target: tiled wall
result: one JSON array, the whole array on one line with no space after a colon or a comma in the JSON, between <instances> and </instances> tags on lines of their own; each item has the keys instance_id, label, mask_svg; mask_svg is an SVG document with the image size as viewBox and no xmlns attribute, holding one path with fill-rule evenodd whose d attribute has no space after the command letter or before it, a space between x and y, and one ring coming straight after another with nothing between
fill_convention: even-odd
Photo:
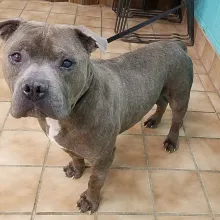
<instances>
[{"instance_id":1,"label":"tiled wall","mask_svg":"<svg viewBox=\"0 0 220 220\"><path fill-rule=\"evenodd\" d=\"M215 48L219 55L220 53L220 0L196 0L195 3L195 15L198 22L206 34L208 38L212 44Z\"/></svg>"}]
</instances>

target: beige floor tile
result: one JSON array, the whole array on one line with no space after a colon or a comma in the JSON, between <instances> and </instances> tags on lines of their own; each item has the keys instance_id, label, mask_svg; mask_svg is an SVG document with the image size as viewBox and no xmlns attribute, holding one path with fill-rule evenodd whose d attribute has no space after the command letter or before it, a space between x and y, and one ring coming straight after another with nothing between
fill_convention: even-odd
<instances>
[{"instance_id":1,"label":"beige floor tile","mask_svg":"<svg viewBox=\"0 0 220 220\"><path fill-rule=\"evenodd\" d=\"M201 58L204 64L206 71L209 72L213 63L215 55L215 52L211 44L210 44L208 40L207 39L203 53Z\"/></svg>"},{"instance_id":2,"label":"beige floor tile","mask_svg":"<svg viewBox=\"0 0 220 220\"><path fill-rule=\"evenodd\" d=\"M204 50L205 45L207 40L206 39L205 35L204 34L200 27L198 27L197 30L195 38L195 43L196 49L200 57L201 57Z\"/></svg>"},{"instance_id":3,"label":"beige floor tile","mask_svg":"<svg viewBox=\"0 0 220 220\"><path fill-rule=\"evenodd\" d=\"M0 164L3 165L42 165L44 160L45 155L48 143L48 139L47 138L42 132L18 131L3 131L3 132L0 139Z\"/></svg>"},{"instance_id":4,"label":"beige floor tile","mask_svg":"<svg viewBox=\"0 0 220 220\"><path fill-rule=\"evenodd\" d=\"M101 28L93 27L89 27L89 29L100 36L101 36Z\"/></svg>"},{"instance_id":5,"label":"beige floor tile","mask_svg":"<svg viewBox=\"0 0 220 220\"><path fill-rule=\"evenodd\" d=\"M51 10L53 4L48 2L29 2L25 8L25 10L33 11L37 11L48 12Z\"/></svg>"},{"instance_id":6,"label":"beige floor tile","mask_svg":"<svg viewBox=\"0 0 220 220\"><path fill-rule=\"evenodd\" d=\"M146 159L143 141L143 139L141 135L119 135L117 138L116 145L116 149L115 158L113 162L113 166L123 166L142 167L146 167Z\"/></svg>"},{"instance_id":7,"label":"beige floor tile","mask_svg":"<svg viewBox=\"0 0 220 220\"><path fill-rule=\"evenodd\" d=\"M6 121L4 128L4 129L9 130L33 130L40 131L43 129L41 129L37 119L29 117L27 118L23 118L17 119L13 118L9 113L9 116Z\"/></svg>"},{"instance_id":8,"label":"beige floor tile","mask_svg":"<svg viewBox=\"0 0 220 220\"><path fill-rule=\"evenodd\" d=\"M91 59L100 59L101 55L100 49L99 51L98 49L91 54Z\"/></svg>"},{"instance_id":9,"label":"beige floor tile","mask_svg":"<svg viewBox=\"0 0 220 220\"><path fill-rule=\"evenodd\" d=\"M33 207L40 176L41 168L27 167L0 167L0 174L1 172L0 179L1 184L0 197L1 197L0 204L0 212L19 212L23 211L24 212L32 212Z\"/></svg>"},{"instance_id":10,"label":"beige floor tile","mask_svg":"<svg viewBox=\"0 0 220 220\"><path fill-rule=\"evenodd\" d=\"M101 59L106 59L104 60L108 59L111 59L117 57L121 55L120 53L104 53L106 54L101 54Z\"/></svg>"},{"instance_id":11,"label":"beige floor tile","mask_svg":"<svg viewBox=\"0 0 220 220\"><path fill-rule=\"evenodd\" d=\"M11 0L13 1L2 1L0 4L0 8L11 9L22 9L20 10L24 9L25 5L26 7L27 2L23 1L15 1Z\"/></svg>"},{"instance_id":12,"label":"beige floor tile","mask_svg":"<svg viewBox=\"0 0 220 220\"><path fill-rule=\"evenodd\" d=\"M220 90L220 57L219 59L218 55L216 55L214 60L213 63L212 67L209 73L209 75L213 83L218 90L219 92Z\"/></svg>"},{"instance_id":13,"label":"beige floor tile","mask_svg":"<svg viewBox=\"0 0 220 220\"><path fill-rule=\"evenodd\" d=\"M30 220L31 216L21 215L0 215L0 220Z\"/></svg>"},{"instance_id":14,"label":"beige floor tile","mask_svg":"<svg viewBox=\"0 0 220 220\"><path fill-rule=\"evenodd\" d=\"M77 16L76 19L75 25L83 25L89 27L101 27L101 18L97 17L93 17Z\"/></svg>"},{"instance_id":15,"label":"beige floor tile","mask_svg":"<svg viewBox=\"0 0 220 220\"><path fill-rule=\"evenodd\" d=\"M192 47L188 47L188 54L193 60L198 59L199 59L199 56L197 52L195 47L194 46Z\"/></svg>"},{"instance_id":16,"label":"beige floor tile","mask_svg":"<svg viewBox=\"0 0 220 220\"><path fill-rule=\"evenodd\" d=\"M116 14L111 8L107 7L102 7L102 17L106 18L115 19L116 19Z\"/></svg>"},{"instance_id":17,"label":"beige floor tile","mask_svg":"<svg viewBox=\"0 0 220 220\"><path fill-rule=\"evenodd\" d=\"M158 220L209 220L213 219L211 217L201 216L160 216L159 215Z\"/></svg>"},{"instance_id":18,"label":"beige floor tile","mask_svg":"<svg viewBox=\"0 0 220 220\"><path fill-rule=\"evenodd\" d=\"M89 169L86 169L83 175L80 179L76 180L71 179L66 177L62 169L63 168L46 168L44 174L41 188L39 198L37 210L39 212L67 212L78 211L78 207L75 207L77 201L78 201L79 197L87 188L90 171Z\"/></svg>"},{"instance_id":19,"label":"beige floor tile","mask_svg":"<svg viewBox=\"0 0 220 220\"><path fill-rule=\"evenodd\" d=\"M142 28L135 32L136 33L142 34L141 33L143 34L145 33L149 34L153 34L154 32L153 33L153 29L152 25L147 25L149 26L146 26ZM129 22L128 20L128 27L130 28L137 25L141 23L141 21L130 20Z\"/></svg>"},{"instance_id":20,"label":"beige floor tile","mask_svg":"<svg viewBox=\"0 0 220 220\"><path fill-rule=\"evenodd\" d=\"M196 73L201 74L207 74L207 73L203 64L201 60L199 59L193 59L193 63Z\"/></svg>"},{"instance_id":21,"label":"beige floor tile","mask_svg":"<svg viewBox=\"0 0 220 220\"><path fill-rule=\"evenodd\" d=\"M58 216L54 215L39 215L35 217L35 220L94 220L94 216L82 215L56 215Z\"/></svg>"},{"instance_id":22,"label":"beige floor tile","mask_svg":"<svg viewBox=\"0 0 220 220\"><path fill-rule=\"evenodd\" d=\"M220 178L220 174L218 173L209 173L203 172L205 173L201 173L202 178L205 186L205 188L207 192L209 201L211 205L212 211L215 214L219 214L220 212L220 190L219 186Z\"/></svg>"},{"instance_id":23,"label":"beige floor tile","mask_svg":"<svg viewBox=\"0 0 220 220\"><path fill-rule=\"evenodd\" d=\"M65 166L71 161L71 157L65 152L54 142L52 142L50 147L46 163L46 165L55 166Z\"/></svg>"},{"instance_id":24,"label":"beige floor tile","mask_svg":"<svg viewBox=\"0 0 220 220\"><path fill-rule=\"evenodd\" d=\"M18 1L22 2L25 1L26 2L26 1L33 1L33 0L14 0L15 1L18 2ZM4 1L11 1L11 0L4 0ZM3 1L3 0L2 0Z\"/></svg>"},{"instance_id":25,"label":"beige floor tile","mask_svg":"<svg viewBox=\"0 0 220 220\"><path fill-rule=\"evenodd\" d=\"M198 213L209 213L209 211L199 179L197 173L192 171L153 171L151 175L152 179L153 190L155 198L156 208L157 212L180 213L185 213L189 214Z\"/></svg>"},{"instance_id":26,"label":"beige floor tile","mask_svg":"<svg viewBox=\"0 0 220 220\"><path fill-rule=\"evenodd\" d=\"M179 143L179 149L175 153L169 154L165 151L164 152L163 143L166 137L152 136L146 136L147 154L148 156L149 166L155 168L177 169L189 169L194 170L195 166L191 156L187 142L184 138L180 138Z\"/></svg>"},{"instance_id":27,"label":"beige floor tile","mask_svg":"<svg viewBox=\"0 0 220 220\"><path fill-rule=\"evenodd\" d=\"M153 216L137 215L108 215L110 216L106 215L99 215L98 220L154 220L154 217Z\"/></svg>"},{"instance_id":28,"label":"beige floor tile","mask_svg":"<svg viewBox=\"0 0 220 220\"><path fill-rule=\"evenodd\" d=\"M10 101L11 96L10 91L7 84L6 85L5 79L0 78L0 89L1 87L0 92L0 101Z\"/></svg>"},{"instance_id":29,"label":"beige floor tile","mask_svg":"<svg viewBox=\"0 0 220 220\"><path fill-rule=\"evenodd\" d=\"M129 52L130 48L129 47L129 43L123 42L119 40L117 41L115 41L109 44L108 47L107 52L114 53L124 53Z\"/></svg>"},{"instance_id":30,"label":"beige floor tile","mask_svg":"<svg viewBox=\"0 0 220 220\"><path fill-rule=\"evenodd\" d=\"M10 103L8 102L0 102L0 107L1 111L0 118L0 128L1 130L6 119L6 117L8 114L10 107Z\"/></svg>"},{"instance_id":31,"label":"beige floor tile","mask_svg":"<svg viewBox=\"0 0 220 220\"><path fill-rule=\"evenodd\" d=\"M162 23L164 24L158 23L153 23L152 25L154 33L157 34L169 34L176 33L177 31L175 25L171 23Z\"/></svg>"},{"instance_id":32,"label":"beige floor tile","mask_svg":"<svg viewBox=\"0 0 220 220\"><path fill-rule=\"evenodd\" d=\"M214 113L208 113L192 112L188 112L184 120L184 123L186 134L189 137L201 137L216 138L220 138L220 121L218 120L218 116Z\"/></svg>"},{"instance_id":33,"label":"beige floor tile","mask_svg":"<svg viewBox=\"0 0 220 220\"><path fill-rule=\"evenodd\" d=\"M129 129L123 132L123 134L141 134L142 132L141 126L141 122L138 123Z\"/></svg>"},{"instance_id":34,"label":"beige floor tile","mask_svg":"<svg viewBox=\"0 0 220 220\"><path fill-rule=\"evenodd\" d=\"M23 11L21 15L22 18L27 21L35 21L46 22L47 16L48 18L48 14L47 12L33 11Z\"/></svg>"},{"instance_id":35,"label":"beige floor tile","mask_svg":"<svg viewBox=\"0 0 220 220\"><path fill-rule=\"evenodd\" d=\"M0 79L3 78L4 78L3 72L2 69L2 60L0 60Z\"/></svg>"},{"instance_id":36,"label":"beige floor tile","mask_svg":"<svg viewBox=\"0 0 220 220\"><path fill-rule=\"evenodd\" d=\"M219 149L220 144L220 140L216 139L210 139L204 138L206 139L200 138L192 138L194 139L190 139L190 144L198 166L200 170L220 170L219 164L220 158L220 147Z\"/></svg>"},{"instance_id":37,"label":"beige floor tile","mask_svg":"<svg viewBox=\"0 0 220 220\"><path fill-rule=\"evenodd\" d=\"M48 16L47 22L51 24L70 24L70 25L72 24L73 25L75 21L75 16L73 15L66 14L50 13L49 18Z\"/></svg>"},{"instance_id":38,"label":"beige floor tile","mask_svg":"<svg viewBox=\"0 0 220 220\"><path fill-rule=\"evenodd\" d=\"M104 38L108 38L116 34L114 30L115 29L109 28L102 28L102 35Z\"/></svg>"},{"instance_id":39,"label":"beige floor tile","mask_svg":"<svg viewBox=\"0 0 220 220\"><path fill-rule=\"evenodd\" d=\"M19 15L20 15L22 11L20 10L10 9L6 9L0 8L0 20L1 18L6 19L19 17Z\"/></svg>"},{"instance_id":40,"label":"beige floor tile","mask_svg":"<svg viewBox=\"0 0 220 220\"><path fill-rule=\"evenodd\" d=\"M76 14L76 10L78 8L74 5L70 3L69 5L69 3L65 4L61 3L54 3L54 4L51 11L53 13L58 13L67 14L71 14L75 15Z\"/></svg>"},{"instance_id":41,"label":"beige floor tile","mask_svg":"<svg viewBox=\"0 0 220 220\"><path fill-rule=\"evenodd\" d=\"M217 93L213 93L209 92L207 93L215 109L217 113L220 113L220 98L218 94Z\"/></svg>"},{"instance_id":42,"label":"beige floor tile","mask_svg":"<svg viewBox=\"0 0 220 220\"><path fill-rule=\"evenodd\" d=\"M192 111L207 112L215 112L214 108L213 108L212 104L209 99L209 98L205 92L202 92L192 91L190 95L190 99L188 109L188 111Z\"/></svg>"},{"instance_id":43,"label":"beige floor tile","mask_svg":"<svg viewBox=\"0 0 220 220\"><path fill-rule=\"evenodd\" d=\"M3 56L3 51L4 49L3 42L0 48L0 58L2 62Z\"/></svg>"},{"instance_id":44,"label":"beige floor tile","mask_svg":"<svg viewBox=\"0 0 220 220\"><path fill-rule=\"evenodd\" d=\"M187 25L183 24L174 23L176 29L178 34L185 35L187 34Z\"/></svg>"},{"instance_id":45,"label":"beige floor tile","mask_svg":"<svg viewBox=\"0 0 220 220\"><path fill-rule=\"evenodd\" d=\"M130 44L131 46L131 51L141 48L147 45L145 44L132 43Z\"/></svg>"},{"instance_id":46,"label":"beige floor tile","mask_svg":"<svg viewBox=\"0 0 220 220\"><path fill-rule=\"evenodd\" d=\"M116 20L114 19L102 18L102 27L105 28L109 28L114 29L115 28L115 24Z\"/></svg>"},{"instance_id":47,"label":"beige floor tile","mask_svg":"<svg viewBox=\"0 0 220 220\"><path fill-rule=\"evenodd\" d=\"M102 212L152 212L152 205L150 191L147 171L137 170L110 170L108 177L101 194L102 199L100 204L99 211Z\"/></svg>"},{"instance_id":48,"label":"beige floor tile","mask_svg":"<svg viewBox=\"0 0 220 220\"><path fill-rule=\"evenodd\" d=\"M168 135L171 126L172 118L172 112L170 111L166 111L164 114L162 119L160 123L157 128L153 129L148 128L144 128L143 132L144 132L145 135ZM152 110L146 115L145 116L143 122L147 120L150 116L154 114L154 112L156 111ZM183 129L181 127L180 132L180 136L185 136ZM162 146L162 143L161 144Z\"/></svg>"},{"instance_id":49,"label":"beige floor tile","mask_svg":"<svg viewBox=\"0 0 220 220\"><path fill-rule=\"evenodd\" d=\"M77 11L77 15L84 16L99 17L101 17L101 7L95 7L81 6L79 7L78 7Z\"/></svg>"},{"instance_id":50,"label":"beige floor tile","mask_svg":"<svg viewBox=\"0 0 220 220\"><path fill-rule=\"evenodd\" d=\"M200 74L198 75L206 91L211 92L215 92L216 90L211 80L208 75Z\"/></svg>"},{"instance_id":51,"label":"beige floor tile","mask_svg":"<svg viewBox=\"0 0 220 220\"><path fill-rule=\"evenodd\" d=\"M198 74L194 74L194 76L192 88L191 90L194 91L205 91L205 90L199 77Z\"/></svg>"}]
</instances>

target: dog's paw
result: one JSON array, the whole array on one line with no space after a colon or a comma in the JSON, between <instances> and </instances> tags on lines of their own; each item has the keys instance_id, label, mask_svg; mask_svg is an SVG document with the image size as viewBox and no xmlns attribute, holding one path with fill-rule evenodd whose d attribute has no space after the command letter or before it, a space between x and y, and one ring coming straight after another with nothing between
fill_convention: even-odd
<instances>
[{"instance_id":1,"label":"dog's paw","mask_svg":"<svg viewBox=\"0 0 220 220\"><path fill-rule=\"evenodd\" d=\"M65 172L66 177L70 178L79 179L82 175L83 171L79 170L77 170L73 165L71 161L68 165L63 168L64 174Z\"/></svg>"},{"instance_id":2,"label":"dog's paw","mask_svg":"<svg viewBox=\"0 0 220 220\"><path fill-rule=\"evenodd\" d=\"M159 122L156 121L158 120L151 118L148 119L148 120L144 122L144 127L149 128L156 128L156 127Z\"/></svg>"},{"instance_id":3,"label":"dog's paw","mask_svg":"<svg viewBox=\"0 0 220 220\"><path fill-rule=\"evenodd\" d=\"M174 152L178 149L178 145L179 144L175 143L169 139L166 139L164 142L163 146L164 146L165 151L170 152L168 153L172 153Z\"/></svg>"},{"instance_id":4,"label":"dog's paw","mask_svg":"<svg viewBox=\"0 0 220 220\"><path fill-rule=\"evenodd\" d=\"M95 200L93 201L92 199L88 198L89 197L85 194L87 193L85 191L80 197L80 199L78 201L76 206L79 208L80 212L85 213L85 212L89 212L89 214L91 214L97 211L98 209L99 203L100 202Z\"/></svg>"}]
</instances>

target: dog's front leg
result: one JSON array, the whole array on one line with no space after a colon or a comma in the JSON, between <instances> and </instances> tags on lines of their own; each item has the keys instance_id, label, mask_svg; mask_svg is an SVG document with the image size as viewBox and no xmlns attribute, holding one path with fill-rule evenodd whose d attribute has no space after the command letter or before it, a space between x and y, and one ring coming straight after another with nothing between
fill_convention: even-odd
<instances>
[{"instance_id":1,"label":"dog's front leg","mask_svg":"<svg viewBox=\"0 0 220 220\"><path fill-rule=\"evenodd\" d=\"M88 188L85 192L81 194L80 198L77 203L77 208L78 206L81 212L85 212L90 211L88 212L93 213L97 211L99 205L100 199L100 193L101 189L103 186L110 167L114 158L114 152L111 152L113 153L109 155L96 161L94 165L92 165L92 173L89 180L88 184Z\"/></svg>"}]
</instances>

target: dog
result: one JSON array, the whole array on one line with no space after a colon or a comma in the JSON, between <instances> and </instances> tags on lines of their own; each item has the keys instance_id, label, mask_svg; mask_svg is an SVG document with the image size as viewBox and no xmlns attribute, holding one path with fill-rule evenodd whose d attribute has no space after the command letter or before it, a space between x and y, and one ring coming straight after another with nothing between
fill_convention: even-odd
<instances>
[{"instance_id":1,"label":"dog","mask_svg":"<svg viewBox=\"0 0 220 220\"><path fill-rule=\"evenodd\" d=\"M114 158L116 137L140 121L146 113L148 113L155 104L157 105L156 111L143 125L149 128L155 128L160 121L169 102L173 114L171 127L169 133L164 142L164 149L171 153L177 150L179 133L188 105L193 78L193 64L187 53L186 45L180 41L168 41L152 43L144 47L109 60L90 60L90 54L98 48L105 53L107 46L107 40L97 35L84 26L58 25L50 25L45 23L15 19L10 19L0 23L0 37L5 42L3 64L3 72L12 94L10 113L14 118L29 117L34 117L38 119L43 130L50 139L55 141L63 150L69 154L72 160L64 169L66 176L77 179L81 177L85 168L84 158L91 163L91 174L88 184L88 188L79 198L77 205L81 211L94 213L98 208L100 200L100 191L104 184L108 172Z\"/></svg>"}]
</instances>

